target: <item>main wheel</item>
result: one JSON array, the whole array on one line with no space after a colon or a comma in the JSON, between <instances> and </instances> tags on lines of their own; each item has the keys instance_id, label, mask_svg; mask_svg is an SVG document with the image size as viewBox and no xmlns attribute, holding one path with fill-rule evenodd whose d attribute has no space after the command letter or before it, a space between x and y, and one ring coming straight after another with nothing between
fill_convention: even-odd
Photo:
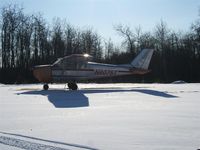
<instances>
[{"instance_id":1,"label":"main wheel","mask_svg":"<svg viewBox=\"0 0 200 150\"><path fill-rule=\"evenodd\" d=\"M44 90L48 90L49 88L48 84L44 84L43 87Z\"/></svg>"},{"instance_id":2,"label":"main wheel","mask_svg":"<svg viewBox=\"0 0 200 150\"><path fill-rule=\"evenodd\" d=\"M75 82L72 87L72 90L77 90L78 88L77 84Z\"/></svg>"},{"instance_id":3,"label":"main wheel","mask_svg":"<svg viewBox=\"0 0 200 150\"><path fill-rule=\"evenodd\" d=\"M77 90L78 88L77 84L75 83L68 83L68 88L72 90Z\"/></svg>"}]
</instances>

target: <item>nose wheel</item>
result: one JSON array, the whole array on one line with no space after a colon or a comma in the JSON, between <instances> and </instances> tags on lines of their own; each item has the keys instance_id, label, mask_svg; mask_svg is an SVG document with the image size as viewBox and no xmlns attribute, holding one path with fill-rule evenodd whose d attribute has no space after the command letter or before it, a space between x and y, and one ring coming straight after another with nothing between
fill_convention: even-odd
<instances>
[{"instance_id":1,"label":"nose wheel","mask_svg":"<svg viewBox=\"0 0 200 150\"><path fill-rule=\"evenodd\" d=\"M49 88L48 84L44 84L43 87L44 90L48 90Z\"/></svg>"},{"instance_id":2,"label":"nose wheel","mask_svg":"<svg viewBox=\"0 0 200 150\"><path fill-rule=\"evenodd\" d=\"M68 83L68 88L72 90L77 90L78 88L77 84L75 83Z\"/></svg>"}]
</instances>

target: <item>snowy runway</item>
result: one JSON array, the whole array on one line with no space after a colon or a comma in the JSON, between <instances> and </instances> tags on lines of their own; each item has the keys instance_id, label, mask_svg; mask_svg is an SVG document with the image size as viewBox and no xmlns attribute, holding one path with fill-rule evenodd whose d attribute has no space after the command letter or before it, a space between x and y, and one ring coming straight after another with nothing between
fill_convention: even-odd
<instances>
[{"instance_id":1,"label":"snowy runway","mask_svg":"<svg viewBox=\"0 0 200 150\"><path fill-rule=\"evenodd\" d=\"M42 91L42 85L38 84L28 85L4 85L0 84L0 149L51 149L55 150L68 149L120 149L139 149L143 150L150 149L179 150L198 149L200 145L200 84L79 84L79 91L69 91L64 89L64 84L56 84L50 85L50 91Z\"/></svg>"}]
</instances>

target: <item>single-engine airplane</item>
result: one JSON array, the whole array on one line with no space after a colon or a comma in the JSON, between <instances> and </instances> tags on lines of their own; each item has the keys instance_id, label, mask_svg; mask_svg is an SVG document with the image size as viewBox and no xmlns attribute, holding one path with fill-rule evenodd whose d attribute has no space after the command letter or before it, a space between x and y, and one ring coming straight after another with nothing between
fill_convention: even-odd
<instances>
[{"instance_id":1,"label":"single-engine airplane","mask_svg":"<svg viewBox=\"0 0 200 150\"><path fill-rule=\"evenodd\" d=\"M78 81L85 79L89 79L102 78L118 76L137 74L141 75L150 72L148 69L152 55L154 50L152 49L143 49L130 64L123 64L119 65L107 64L92 62L89 60L93 57L87 54L74 54L60 58L54 63L50 65L42 65L34 66L33 69L33 73L36 78L40 82L44 83L43 88L44 90L48 90L49 86L48 87L48 83L68 83L68 88L72 90L76 90L78 89L77 82Z\"/></svg>"}]
</instances>

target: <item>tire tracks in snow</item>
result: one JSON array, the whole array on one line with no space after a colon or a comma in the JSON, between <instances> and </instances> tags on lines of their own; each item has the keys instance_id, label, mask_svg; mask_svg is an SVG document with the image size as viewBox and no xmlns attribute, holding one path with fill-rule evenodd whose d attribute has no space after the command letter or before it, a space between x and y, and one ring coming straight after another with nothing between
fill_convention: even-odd
<instances>
[{"instance_id":1,"label":"tire tracks in snow","mask_svg":"<svg viewBox=\"0 0 200 150\"><path fill-rule=\"evenodd\" d=\"M75 144L66 143L54 141L42 139L34 137L31 137L23 135L16 134L3 132L0 131L0 144L2 144L19 148L29 150L62 150L81 149L93 150L97 150L99 149L88 147L90 146L86 146ZM49 145L45 144L38 143L33 141L27 141L26 139L34 140L58 145L56 146ZM57 147L62 145L68 148L63 148L59 147ZM23 139L16 138L16 137L25 138L25 140Z\"/></svg>"},{"instance_id":2,"label":"tire tracks in snow","mask_svg":"<svg viewBox=\"0 0 200 150\"><path fill-rule=\"evenodd\" d=\"M53 146L42 144L31 142L19 139L8 137L4 136L0 136L0 144L9 145L7 146L12 146L23 149L30 150L68 150L64 148L61 148Z\"/></svg>"}]
</instances>

